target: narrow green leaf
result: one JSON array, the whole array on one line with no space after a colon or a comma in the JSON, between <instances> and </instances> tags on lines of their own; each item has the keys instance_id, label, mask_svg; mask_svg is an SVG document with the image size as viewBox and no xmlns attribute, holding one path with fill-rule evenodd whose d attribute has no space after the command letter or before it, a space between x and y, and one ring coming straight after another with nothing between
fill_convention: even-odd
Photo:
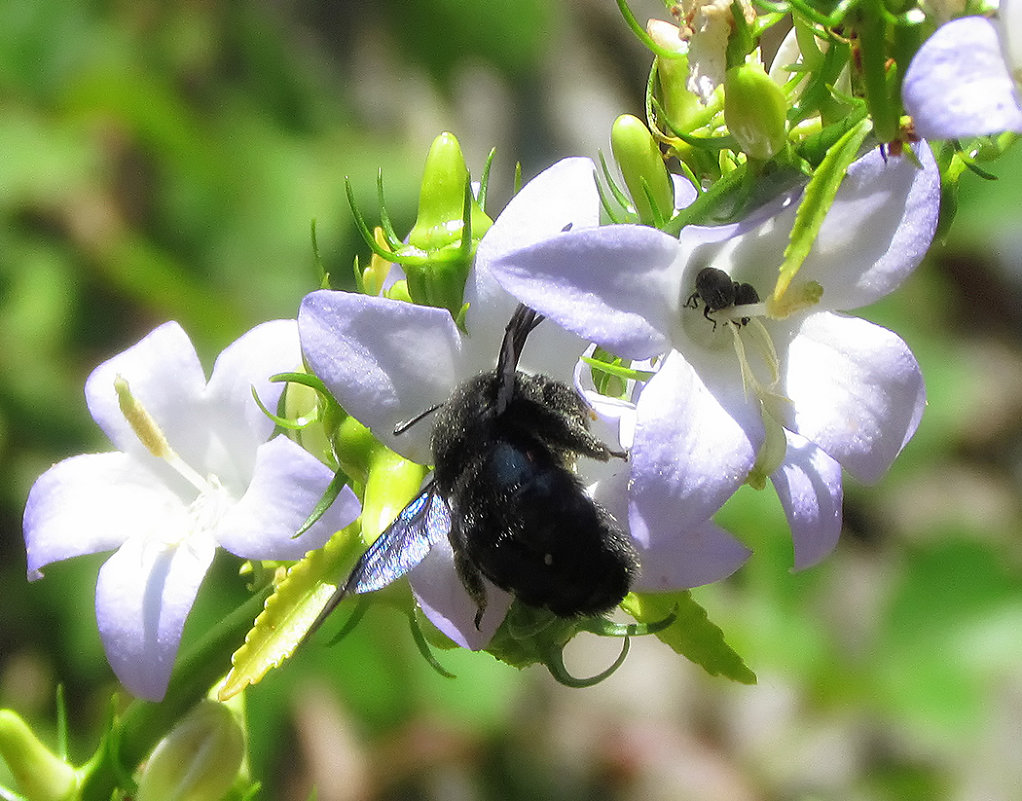
<instances>
[{"instance_id":1,"label":"narrow green leaf","mask_svg":"<svg viewBox=\"0 0 1022 801\"><path fill-rule=\"evenodd\" d=\"M822 223L833 203L834 199L848 168L858 155L859 149L871 129L871 123L868 118L861 121L842 136L828 152L809 180L800 203L773 294L773 300L779 301L806 259L819 233Z\"/></svg>"},{"instance_id":2,"label":"narrow green leaf","mask_svg":"<svg viewBox=\"0 0 1022 801\"><path fill-rule=\"evenodd\" d=\"M347 573L361 544L356 523L335 535L324 547L310 553L290 568L269 597L242 645L232 656L232 669L220 689L218 696L220 700L227 700L251 685L259 682L269 670L278 666L291 656L304 639L308 630Z\"/></svg>"},{"instance_id":3,"label":"narrow green leaf","mask_svg":"<svg viewBox=\"0 0 1022 801\"><path fill-rule=\"evenodd\" d=\"M677 616L672 625L654 634L679 654L699 665L711 675L719 675L744 684L756 684L756 675L747 667L742 659L725 641L722 631L708 619L706 611L692 598L688 591L665 594L648 594L630 593L622 603L622 608L642 623L661 621L673 612Z\"/></svg>"}]
</instances>

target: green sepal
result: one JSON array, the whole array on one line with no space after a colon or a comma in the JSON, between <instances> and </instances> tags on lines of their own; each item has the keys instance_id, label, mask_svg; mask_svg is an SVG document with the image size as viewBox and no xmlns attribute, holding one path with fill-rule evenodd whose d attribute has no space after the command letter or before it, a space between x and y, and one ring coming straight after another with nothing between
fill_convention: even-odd
<instances>
[{"instance_id":1,"label":"green sepal","mask_svg":"<svg viewBox=\"0 0 1022 801\"><path fill-rule=\"evenodd\" d=\"M844 134L829 151L815 171L806 187L797 212L773 294L773 301L779 302L808 255L817 237L823 222L832 205L837 192L849 167L859 155L859 149L872 127L870 119L864 119Z\"/></svg>"},{"instance_id":2,"label":"green sepal","mask_svg":"<svg viewBox=\"0 0 1022 801\"><path fill-rule=\"evenodd\" d=\"M688 591L673 593L657 594L629 593L621 604L622 608L640 622L660 621L672 613L677 617L667 628L655 632L655 636L668 645L677 653L702 667L709 675L722 676L743 684L756 684L756 675L747 667L742 659L725 641L721 629L709 621L706 611L693 599Z\"/></svg>"},{"instance_id":3,"label":"green sepal","mask_svg":"<svg viewBox=\"0 0 1022 801\"><path fill-rule=\"evenodd\" d=\"M309 530L322 516L338 497L343 488L350 483L348 476L342 471L338 471L333 477L322 495L307 518L291 538L297 538Z\"/></svg>"},{"instance_id":4,"label":"green sepal","mask_svg":"<svg viewBox=\"0 0 1022 801\"><path fill-rule=\"evenodd\" d=\"M322 548L311 552L291 567L277 584L240 648L235 651L231 659L233 667L218 692L219 700L227 700L251 685L257 684L267 673L290 657L301 643L321 610L334 593L340 581L346 576L362 546L358 521L334 535Z\"/></svg>"}]
</instances>

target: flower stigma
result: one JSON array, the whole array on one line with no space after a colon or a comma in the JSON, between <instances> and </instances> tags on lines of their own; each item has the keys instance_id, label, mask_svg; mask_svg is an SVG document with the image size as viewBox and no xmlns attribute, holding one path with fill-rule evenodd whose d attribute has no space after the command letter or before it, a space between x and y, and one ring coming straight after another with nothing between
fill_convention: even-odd
<instances>
[{"instance_id":1,"label":"flower stigma","mask_svg":"<svg viewBox=\"0 0 1022 801\"><path fill-rule=\"evenodd\" d=\"M212 474L205 478L174 451L160 427L141 403L131 392L129 382L118 374L114 381L114 387L122 413L139 440L152 455L164 461L189 484L197 490L198 496L187 505L188 535L207 532L213 532L232 503L230 494L217 476ZM187 536L178 540L165 542L167 546L177 544Z\"/></svg>"}]
</instances>

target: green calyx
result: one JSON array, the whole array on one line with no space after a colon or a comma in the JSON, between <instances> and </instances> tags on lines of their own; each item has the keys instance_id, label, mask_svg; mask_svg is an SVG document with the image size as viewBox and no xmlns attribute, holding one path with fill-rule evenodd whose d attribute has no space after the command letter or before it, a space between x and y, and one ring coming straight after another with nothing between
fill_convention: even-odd
<instances>
[{"instance_id":1,"label":"green calyx","mask_svg":"<svg viewBox=\"0 0 1022 801\"><path fill-rule=\"evenodd\" d=\"M478 243L493 223L472 191L471 178L457 139L451 133L443 133L435 139L428 154L421 185L418 217L406 241L396 233L387 214L383 197L382 177L377 179L381 218L379 227L370 228L356 203L350 182L345 186L357 229L375 257L365 271L355 263L355 280L360 293L375 294L381 293L390 263L400 264L407 278L399 294L417 304L445 308L457 319L463 307L464 287ZM480 198L484 197L489 161L480 184Z\"/></svg>"},{"instance_id":2,"label":"green calyx","mask_svg":"<svg viewBox=\"0 0 1022 801\"><path fill-rule=\"evenodd\" d=\"M443 133L434 140L427 157L420 193L418 217L408 237L408 248L424 257L423 261L399 260L406 273L409 293L414 302L446 308L456 317L462 306L464 286L478 242L492 224L472 193L471 180L460 145L452 133Z\"/></svg>"}]
</instances>

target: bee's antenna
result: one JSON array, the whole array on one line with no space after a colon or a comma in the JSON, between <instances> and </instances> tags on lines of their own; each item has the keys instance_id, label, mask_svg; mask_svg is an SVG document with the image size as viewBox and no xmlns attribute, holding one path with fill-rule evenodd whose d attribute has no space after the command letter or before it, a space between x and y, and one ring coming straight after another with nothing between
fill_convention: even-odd
<instances>
[{"instance_id":1,"label":"bee's antenna","mask_svg":"<svg viewBox=\"0 0 1022 801\"><path fill-rule=\"evenodd\" d=\"M431 406L407 420L398 423L392 431L395 436L401 435L414 425L419 422L427 416L438 410L444 403L440 402Z\"/></svg>"},{"instance_id":2,"label":"bee's antenna","mask_svg":"<svg viewBox=\"0 0 1022 801\"><path fill-rule=\"evenodd\" d=\"M520 303L516 308L506 327L497 365L497 372L500 379L497 396L496 410L499 415L505 410L513 392L514 378L522 351L528 336L544 319L543 315Z\"/></svg>"}]
</instances>

